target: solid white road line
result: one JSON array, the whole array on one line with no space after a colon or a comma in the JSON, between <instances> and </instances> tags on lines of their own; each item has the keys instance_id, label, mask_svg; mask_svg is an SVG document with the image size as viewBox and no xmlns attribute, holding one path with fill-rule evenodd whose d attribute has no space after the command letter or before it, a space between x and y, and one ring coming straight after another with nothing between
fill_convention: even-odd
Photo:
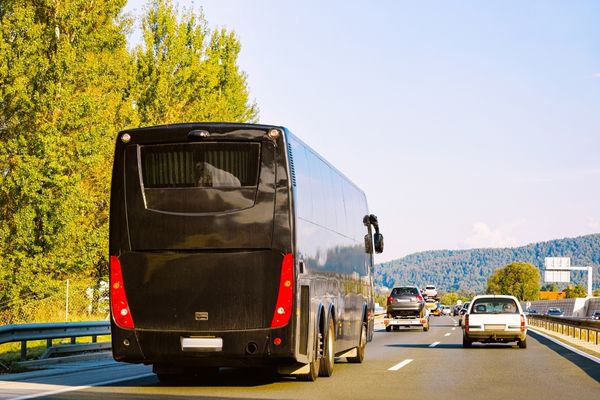
<instances>
[{"instance_id":1,"label":"solid white road line","mask_svg":"<svg viewBox=\"0 0 600 400\"><path fill-rule=\"evenodd\" d=\"M447 334L443 335L447 337L451 335L451 333L445 333Z\"/></svg>"},{"instance_id":2,"label":"solid white road line","mask_svg":"<svg viewBox=\"0 0 600 400\"><path fill-rule=\"evenodd\" d=\"M410 359L407 359L399 363L388 369L390 371L396 371L412 362L414 360Z\"/></svg>"},{"instance_id":3,"label":"solid white road line","mask_svg":"<svg viewBox=\"0 0 600 400\"><path fill-rule=\"evenodd\" d=\"M439 342L435 342L428 346L429 347L431 348L435 347L439 344L441 343L438 341Z\"/></svg>"},{"instance_id":4,"label":"solid white road line","mask_svg":"<svg viewBox=\"0 0 600 400\"><path fill-rule=\"evenodd\" d=\"M600 358L594 356L584 352L569 345L561 341L543 333L530 327L527 329L530 330L536 334L541 336L573 352L591 360L599 364L600 364Z\"/></svg>"},{"instance_id":5,"label":"solid white road line","mask_svg":"<svg viewBox=\"0 0 600 400\"><path fill-rule=\"evenodd\" d=\"M49 396L69 392L88 389L92 387L99 386L108 385L125 381L148 377L154 375L154 373L147 373L143 374L127 377L94 383L88 385L72 387L64 387L60 389L28 395L26 395L9 399L10 400L23 400Z\"/></svg>"}]
</instances>

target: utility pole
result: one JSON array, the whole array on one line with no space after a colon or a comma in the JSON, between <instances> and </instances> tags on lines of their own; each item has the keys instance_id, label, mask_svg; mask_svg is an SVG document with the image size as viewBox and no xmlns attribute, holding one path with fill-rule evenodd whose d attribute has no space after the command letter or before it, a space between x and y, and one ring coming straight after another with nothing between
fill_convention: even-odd
<instances>
[{"instance_id":1,"label":"utility pole","mask_svg":"<svg viewBox=\"0 0 600 400\"><path fill-rule=\"evenodd\" d=\"M65 312L65 322L68 322L68 318L69 300L69 279L67 279L66 282L66 293Z\"/></svg>"}]
</instances>

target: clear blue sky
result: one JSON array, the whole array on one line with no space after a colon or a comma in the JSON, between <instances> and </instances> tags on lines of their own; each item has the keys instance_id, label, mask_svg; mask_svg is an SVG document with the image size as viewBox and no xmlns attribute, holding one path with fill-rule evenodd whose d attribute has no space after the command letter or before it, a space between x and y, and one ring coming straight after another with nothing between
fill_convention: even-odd
<instances>
[{"instance_id":1,"label":"clear blue sky","mask_svg":"<svg viewBox=\"0 0 600 400\"><path fill-rule=\"evenodd\" d=\"M238 64L247 74L251 95L260 107L260 122L287 126L366 191L371 211L379 216L387 250L376 261L386 261L414 252L435 249L519 246L534 242L600 232L600 1L427 1L343 1L209 0L178 3L204 12L210 27L223 27L235 31L243 47ZM130 0L126 10L140 14L145 0Z\"/></svg>"}]
</instances>

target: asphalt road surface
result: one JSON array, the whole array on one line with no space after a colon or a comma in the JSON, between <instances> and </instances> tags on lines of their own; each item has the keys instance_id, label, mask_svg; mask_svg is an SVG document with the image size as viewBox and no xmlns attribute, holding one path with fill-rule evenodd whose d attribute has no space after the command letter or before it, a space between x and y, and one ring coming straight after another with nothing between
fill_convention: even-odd
<instances>
[{"instance_id":1,"label":"asphalt road surface","mask_svg":"<svg viewBox=\"0 0 600 400\"><path fill-rule=\"evenodd\" d=\"M195 381L176 386L161 385L148 366L123 364L108 359L65 366L51 370L22 374L0 376L0 399L50 398L55 399L309 399L514 399L600 399L600 364L566 349L529 331L527 350L511 344L484 345L476 344L470 349L462 349L462 333L454 317L431 317L431 330L427 332L418 329L387 332L378 329L373 342L368 345L364 364L348 364L342 359L336 363L333 376L329 378L320 378L315 382L299 382L292 378L274 376L266 371L235 369L222 369L217 377L209 381Z\"/></svg>"}]
</instances>

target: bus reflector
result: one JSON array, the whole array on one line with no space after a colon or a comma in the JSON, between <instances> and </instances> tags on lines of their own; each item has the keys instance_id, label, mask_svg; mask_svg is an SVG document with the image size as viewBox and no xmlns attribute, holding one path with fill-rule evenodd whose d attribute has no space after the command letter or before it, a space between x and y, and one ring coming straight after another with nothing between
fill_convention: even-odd
<instances>
[{"instance_id":1,"label":"bus reflector","mask_svg":"<svg viewBox=\"0 0 600 400\"><path fill-rule=\"evenodd\" d=\"M293 293L294 267L292 254L290 252L284 256L282 263L281 270L280 282L277 300L271 324L271 328L278 328L284 326L288 323L292 313Z\"/></svg>"},{"instance_id":2,"label":"bus reflector","mask_svg":"<svg viewBox=\"0 0 600 400\"><path fill-rule=\"evenodd\" d=\"M135 328L128 304L123 283L122 268L119 260L117 256L110 256L110 266L111 288L110 292L111 296L111 307L113 319L118 326L125 329L133 329Z\"/></svg>"}]
</instances>

